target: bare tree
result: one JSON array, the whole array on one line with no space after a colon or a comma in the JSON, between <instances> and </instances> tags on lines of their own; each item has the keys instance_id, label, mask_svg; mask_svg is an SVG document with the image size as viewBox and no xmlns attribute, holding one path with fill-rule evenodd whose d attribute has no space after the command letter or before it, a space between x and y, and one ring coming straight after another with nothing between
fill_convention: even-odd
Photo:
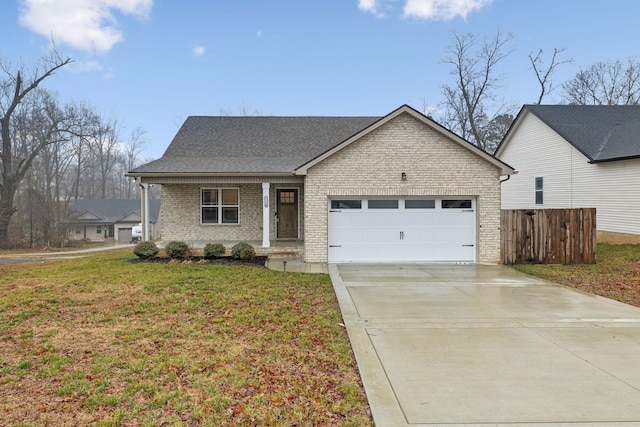
<instances>
[{"instance_id":1,"label":"bare tree","mask_svg":"<svg viewBox=\"0 0 640 427\"><path fill-rule=\"evenodd\" d=\"M71 167L73 171L73 179L68 193L71 198L78 199L81 193L81 178L86 171L88 166L86 160L90 155L90 146L89 141L94 134L95 129L100 129L101 118L97 112L87 104L82 103L77 105L72 106L75 116L83 118L77 122L77 126L71 137L69 144L66 144L64 155L71 159L73 163Z\"/></svg>"},{"instance_id":2,"label":"bare tree","mask_svg":"<svg viewBox=\"0 0 640 427\"><path fill-rule=\"evenodd\" d=\"M57 141L61 130L57 125L66 125L65 121L58 122L53 126L49 128L43 138L34 138L31 134L34 128L26 126L19 127L19 123L25 124L39 113L39 105L37 88L46 79L51 76L59 69L72 62L71 58L62 58L54 49L50 55L42 58L25 80L25 71L23 67L14 68L9 64L3 62L0 66L5 75L4 79L0 81L0 131L2 138L2 148L0 152L1 171L0 180L0 248L8 247L8 235L9 223L15 211L13 203L16 192L20 183L31 166L35 158L45 146Z\"/></svg>"},{"instance_id":3,"label":"bare tree","mask_svg":"<svg viewBox=\"0 0 640 427\"><path fill-rule=\"evenodd\" d=\"M529 55L530 62L540 86L540 93L536 104L541 104L544 97L552 92L556 87L553 86L553 79L552 81L553 74L558 66L573 62L572 58L565 60L561 60L557 57L567 49L563 48L554 48L550 63L545 68L542 57L543 51L541 48L534 57L532 52Z\"/></svg>"},{"instance_id":4,"label":"bare tree","mask_svg":"<svg viewBox=\"0 0 640 427\"><path fill-rule=\"evenodd\" d=\"M101 124L94 134L90 142L91 151L96 163L100 175L98 181L100 184L100 198L104 199L107 198L107 191L109 176L119 159L119 129L116 119L101 123Z\"/></svg>"},{"instance_id":5,"label":"bare tree","mask_svg":"<svg viewBox=\"0 0 640 427\"><path fill-rule=\"evenodd\" d=\"M131 171L137 164L139 160L139 157L146 142L145 137L146 131L139 127L131 132L129 140L124 150L125 160L125 172ZM127 179L126 190L126 197L127 199L131 198L133 184Z\"/></svg>"},{"instance_id":6,"label":"bare tree","mask_svg":"<svg viewBox=\"0 0 640 427\"><path fill-rule=\"evenodd\" d=\"M619 60L612 62L598 62L578 72L575 77L562 85L564 92L564 99L566 103L582 105L634 105L640 103L640 63L632 56L625 65Z\"/></svg>"},{"instance_id":7,"label":"bare tree","mask_svg":"<svg viewBox=\"0 0 640 427\"><path fill-rule=\"evenodd\" d=\"M493 38L486 38L481 41L473 33L461 34L454 31L452 44L447 48L443 62L452 66L451 74L454 78L454 84L442 86L442 91L445 97L445 112L444 119L445 125L485 151L491 152L496 147L500 140L492 140L493 134L491 127L495 117L501 115L509 113L511 109L496 101L495 91L499 86L502 76L498 74L497 65L515 49L510 45L514 37L512 34L504 34L499 28Z\"/></svg>"}]
</instances>

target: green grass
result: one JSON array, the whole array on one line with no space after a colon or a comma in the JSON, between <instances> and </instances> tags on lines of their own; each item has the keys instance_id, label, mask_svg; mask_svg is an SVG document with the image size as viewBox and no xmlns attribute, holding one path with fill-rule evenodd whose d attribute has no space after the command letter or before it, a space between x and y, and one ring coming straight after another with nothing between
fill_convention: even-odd
<instances>
[{"instance_id":1,"label":"green grass","mask_svg":"<svg viewBox=\"0 0 640 427\"><path fill-rule=\"evenodd\" d=\"M178 265L127 262L134 256L128 251L70 260L0 266L0 425L148 425L197 426L310 425L372 426L359 377L328 276L277 272L248 266Z\"/></svg>"},{"instance_id":2,"label":"green grass","mask_svg":"<svg viewBox=\"0 0 640 427\"><path fill-rule=\"evenodd\" d=\"M617 245L611 244L598 244L596 254L597 263L593 264L553 265L518 265L513 267L518 270L537 277L566 285L640 307L640 245L624 244Z\"/></svg>"}]
</instances>

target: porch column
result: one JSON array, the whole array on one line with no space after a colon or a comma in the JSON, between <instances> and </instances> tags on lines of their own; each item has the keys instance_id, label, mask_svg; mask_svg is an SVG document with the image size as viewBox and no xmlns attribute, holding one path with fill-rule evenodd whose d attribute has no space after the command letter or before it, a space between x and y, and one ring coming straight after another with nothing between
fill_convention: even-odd
<instances>
[{"instance_id":1,"label":"porch column","mask_svg":"<svg viewBox=\"0 0 640 427\"><path fill-rule=\"evenodd\" d=\"M269 195L270 183L266 182L262 182L263 210L263 238L262 247L270 247L270 206Z\"/></svg>"},{"instance_id":2,"label":"porch column","mask_svg":"<svg viewBox=\"0 0 640 427\"><path fill-rule=\"evenodd\" d=\"M143 228L142 227L143 235L143 240L147 241L151 241L150 231L149 226L150 228L150 224L149 217L150 219L149 210L149 184L144 182L143 187L143 195L144 193L143 202L144 212L142 216Z\"/></svg>"},{"instance_id":3,"label":"porch column","mask_svg":"<svg viewBox=\"0 0 640 427\"><path fill-rule=\"evenodd\" d=\"M149 226L149 212L148 195L148 191L149 183L142 183L139 176L136 180L141 189L141 211L142 241L150 241Z\"/></svg>"}]
</instances>

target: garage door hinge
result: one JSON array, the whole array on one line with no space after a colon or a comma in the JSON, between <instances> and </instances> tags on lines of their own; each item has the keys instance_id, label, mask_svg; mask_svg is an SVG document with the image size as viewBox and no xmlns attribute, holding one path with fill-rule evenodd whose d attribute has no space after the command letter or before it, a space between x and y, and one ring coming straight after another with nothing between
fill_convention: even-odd
<instances>
[{"instance_id":1,"label":"garage door hinge","mask_svg":"<svg viewBox=\"0 0 640 427\"><path fill-rule=\"evenodd\" d=\"M341 247L341 245L329 245L330 249L332 247Z\"/></svg>"},{"instance_id":2,"label":"garage door hinge","mask_svg":"<svg viewBox=\"0 0 640 427\"><path fill-rule=\"evenodd\" d=\"M470 210L462 210L462 212L474 212L474 210L472 209Z\"/></svg>"},{"instance_id":3,"label":"garage door hinge","mask_svg":"<svg viewBox=\"0 0 640 427\"><path fill-rule=\"evenodd\" d=\"M342 211L340 210L331 210L328 212L333 213L337 213Z\"/></svg>"},{"instance_id":4,"label":"garage door hinge","mask_svg":"<svg viewBox=\"0 0 640 427\"><path fill-rule=\"evenodd\" d=\"M473 247L476 245L470 244L468 245L461 245L464 247Z\"/></svg>"}]
</instances>

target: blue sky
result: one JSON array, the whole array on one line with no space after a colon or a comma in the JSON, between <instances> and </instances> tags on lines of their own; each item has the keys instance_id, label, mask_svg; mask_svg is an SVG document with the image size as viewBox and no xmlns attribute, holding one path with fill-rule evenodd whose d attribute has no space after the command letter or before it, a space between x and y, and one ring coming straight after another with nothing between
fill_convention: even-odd
<instances>
[{"instance_id":1,"label":"blue sky","mask_svg":"<svg viewBox=\"0 0 640 427\"><path fill-rule=\"evenodd\" d=\"M217 115L224 111L239 115L244 111L266 115L384 115L405 103L421 111L424 105L436 106L442 102L441 85L452 83L451 68L442 62L446 46L451 43L451 30L491 37L497 29L514 34L514 52L499 66L504 79L498 95L517 106L535 101L539 90L527 56L542 47L548 60L554 48L565 48L564 59L572 58L574 63L561 66L554 80L559 84L593 62L623 60L638 55L640 1L631 0L328 0L5 0L0 7L0 59L29 66L47 51L52 36L59 50L76 61L45 82L44 86L58 92L62 100L87 101L105 116L118 119L125 139L133 128L140 127L147 131L144 158L159 158L187 115ZM557 97L552 95L544 101L552 104Z\"/></svg>"}]
</instances>

